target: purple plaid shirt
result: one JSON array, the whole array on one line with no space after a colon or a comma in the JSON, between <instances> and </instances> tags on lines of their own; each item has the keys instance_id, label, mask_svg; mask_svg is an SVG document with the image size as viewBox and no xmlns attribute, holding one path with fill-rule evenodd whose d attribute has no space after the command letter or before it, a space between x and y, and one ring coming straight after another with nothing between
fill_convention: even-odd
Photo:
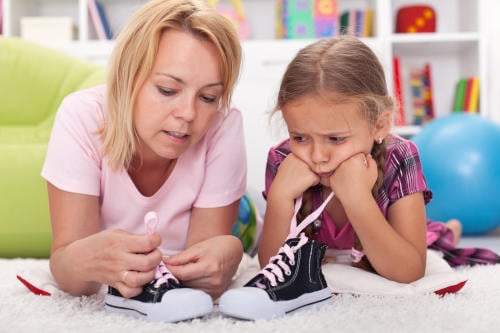
<instances>
[{"instance_id":1,"label":"purple plaid shirt","mask_svg":"<svg viewBox=\"0 0 500 333\"><path fill-rule=\"evenodd\" d=\"M388 207L401 198L408 195L418 192L423 192L425 203L428 203L432 197L432 193L428 188L423 172L417 148L414 143L410 141L393 134L386 138L387 153L386 160L386 171L384 175L383 183L376 200L381 211L387 219ZM329 216L325 212L319 217L322 221L322 226L318 233L312 237L317 240L325 243L331 248L339 248L343 249L352 247L354 240L354 231L350 223L346 224L339 230ZM267 193L281 163L290 152L290 148L289 139L286 139L270 149L267 162L264 197L267 197ZM317 208L321 203L322 199L321 192L321 185L318 191L313 191L313 209Z\"/></svg>"}]
</instances>

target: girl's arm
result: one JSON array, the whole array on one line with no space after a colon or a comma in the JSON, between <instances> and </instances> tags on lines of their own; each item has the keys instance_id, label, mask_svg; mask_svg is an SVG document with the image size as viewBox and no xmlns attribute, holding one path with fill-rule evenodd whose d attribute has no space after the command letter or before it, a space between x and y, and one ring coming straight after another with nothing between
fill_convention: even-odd
<instances>
[{"instance_id":1,"label":"girl's arm","mask_svg":"<svg viewBox=\"0 0 500 333\"><path fill-rule=\"evenodd\" d=\"M85 195L62 191L48 182L49 204L53 235L53 240L50 261L50 269L60 288L69 293L76 296L93 294L97 292L102 284L110 285L118 289L123 296L132 297L139 294L142 290L142 286L154 278L154 271L161 259L161 253L157 248L161 242L159 235L132 235L119 230L100 231L99 198L95 196ZM122 281L125 274L127 279Z\"/></svg>"},{"instance_id":2,"label":"girl's arm","mask_svg":"<svg viewBox=\"0 0 500 333\"><path fill-rule=\"evenodd\" d=\"M319 177L311 170L307 164L291 153L281 162L276 175L269 189L263 227L262 238L259 245L259 260L261 267L267 265L271 257L277 254L278 250L283 244L290 231L290 225L294 212L294 207L295 199L301 197L306 190L320 181Z\"/></svg>"},{"instance_id":3,"label":"girl's arm","mask_svg":"<svg viewBox=\"0 0 500 333\"><path fill-rule=\"evenodd\" d=\"M227 206L214 208L193 208L186 246L186 250L163 260L173 274L186 286L206 291L216 300L229 286L242 258L243 252L243 247L241 242L238 238L231 235L233 225L237 218L239 203L239 199Z\"/></svg>"},{"instance_id":4,"label":"girl's arm","mask_svg":"<svg viewBox=\"0 0 500 333\"><path fill-rule=\"evenodd\" d=\"M397 282L408 283L423 277L425 271L426 257L426 223L424 202L422 193L415 193L399 200L389 208L388 222L384 217L373 197L360 198L360 202L356 205L344 205L346 212L363 246L364 251L373 267L380 275Z\"/></svg>"},{"instance_id":5,"label":"girl's arm","mask_svg":"<svg viewBox=\"0 0 500 333\"><path fill-rule=\"evenodd\" d=\"M341 202L346 214L361 242L364 250L374 269L381 275L391 280L406 283L414 281L422 277L425 271L426 257L426 222L424 198L421 192L415 193L401 198L389 208L387 220L383 215L371 193L371 189L376 179L376 166L375 161L367 155L368 166L366 167L359 162L359 156L356 155L342 163L335 173L332 182L332 188Z\"/></svg>"}]
</instances>

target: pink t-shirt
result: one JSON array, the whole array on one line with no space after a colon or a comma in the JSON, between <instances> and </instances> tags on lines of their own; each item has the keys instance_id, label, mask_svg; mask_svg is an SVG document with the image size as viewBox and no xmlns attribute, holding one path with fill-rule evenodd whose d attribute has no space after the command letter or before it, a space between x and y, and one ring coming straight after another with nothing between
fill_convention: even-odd
<instances>
[{"instance_id":1,"label":"pink t-shirt","mask_svg":"<svg viewBox=\"0 0 500 333\"><path fill-rule=\"evenodd\" d=\"M143 220L146 213L153 210L159 214L160 222L157 231L162 237L161 251L166 255L174 254L185 248L192 207L207 208L225 206L241 198L246 188L246 154L243 133L242 117L239 110L232 108L225 114L217 113L203 138L179 157L176 166L167 180L155 194L149 197L144 196L139 192L126 171L114 172L108 165L102 151L102 144L97 133L106 120L106 113L104 109L104 86L99 86L71 94L64 99L56 116L42 173L44 178L58 188L70 192L92 195L100 197L102 229L120 229L139 234L146 234Z\"/></svg>"}]
</instances>

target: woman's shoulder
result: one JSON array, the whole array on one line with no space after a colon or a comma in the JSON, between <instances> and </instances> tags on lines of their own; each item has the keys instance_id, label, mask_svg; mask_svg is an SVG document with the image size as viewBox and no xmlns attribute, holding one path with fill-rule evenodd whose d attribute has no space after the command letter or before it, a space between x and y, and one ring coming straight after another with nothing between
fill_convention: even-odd
<instances>
[{"instance_id":1,"label":"woman's shoulder","mask_svg":"<svg viewBox=\"0 0 500 333\"><path fill-rule=\"evenodd\" d=\"M62 118L67 122L77 122L86 126L92 127L96 130L100 129L104 123L105 119L104 105L105 103L105 85L100 85L71 93L64 98L58 111L58 118Z\"/></svg>"}]
</instances>

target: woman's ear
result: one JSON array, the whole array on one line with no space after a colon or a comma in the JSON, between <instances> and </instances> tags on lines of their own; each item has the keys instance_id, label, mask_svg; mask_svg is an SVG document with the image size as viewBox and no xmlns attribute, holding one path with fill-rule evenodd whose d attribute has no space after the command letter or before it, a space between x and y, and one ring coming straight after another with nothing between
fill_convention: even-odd
<instances>
[{"instance_id":1,"label":"woman's ear","mask_svg":"<svg viewBox=\"0 0 500 333\"><path fill-rule=\"evenodd\" d=\"M380 115L375 125L374 137L374 141L380 143L382 143L378 141L384 140L387 137L390 132L392 125L392 112L389 110L384 110Z\"/></svg>"}]
</instances>

